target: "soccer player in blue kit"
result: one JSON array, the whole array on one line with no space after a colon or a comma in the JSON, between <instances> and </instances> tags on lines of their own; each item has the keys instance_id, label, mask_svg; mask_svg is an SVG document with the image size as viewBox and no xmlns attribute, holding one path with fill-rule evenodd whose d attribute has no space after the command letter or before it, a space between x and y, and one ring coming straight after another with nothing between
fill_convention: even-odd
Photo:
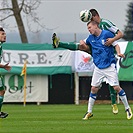
<instances>
[{"instance_id":1,"label":"soccer player in blue kit","mask_svg":"<svg viewBox=\"0 0 133 133\"><path fill-rule=\"evenodd\" d=\"M104 30L108 30L112 32L115 36L113 38L109 38L106 40L105 45L110 46L108 45L112 45L113 42L118 40L123 37L123 34L117 26L110 21L106 19L100 17L100 16L97 10L95 9L91 9L88 11L90 11L92 15L91 20L98 22L99 24L100 29ZM116 92L113 88L113 87L109 85L109 89L112 105L112 112L115 114L119 113L118 112L118 108L116 102Z\"/></svg>"},{"instance_id":2,"label":"soccer player in blue kit","mask_svg":"<svg viewBox=\"0 0 133 133\"><path fill-rule=\"evenodd\" d=\"M92 78L91 85L91 90L88 103L88 109L86 113L83 118L83 120L86 120L93 116L92 110L97 96L97 93L102 83L104 78L106 78L108 81L109 85L113 87L119 95L119 96L125 107L125 110L127 114L127 119L131 119L132 117L132 112L130 107L128 103L126 95L124 91L119 85L118 77L116 69L116 59L114 53L114 46L116 50L118 56L123 57L124 57L123 54L120 53L120 50L118 45L116 41L111 44L113 45L107 46L105 44L107 38L113 38L115 35L111 32L107 30L101 30L99 27L99 23L95 21L91 21L87 23L87 27L90 34L87 39L83 40L80 40L80 44L78 45L70 45L69 49L74 50L79 50L77 49L84 51L89 51L89 45L91 46L92 50L92 55L95 66ZM53 35L52 41L53 39L53 45L55 48L59 47L68 48L69 42L66 46L66 43L59 43L59 41L57 38L55 32Z\"/></svg>"},{"instance_id":3,"label":"soccer player in blue kit","mask_svg":"<svg viewBox=\"0 0 133 133\"><path fill-rule=\"evenodd\" d=\"M102 83L103 82L103 78L107 78L107 79L109 83L119 95L119 96L125 107L125 110L127 114L127 119L131 119L132 117L132 112L130 107L129 106L126 95L124 91L119 85L118 77L116 69L116 59L114 54L114 50L113 46L117 45L117 42L113 42L113 44L109 46L106 46L105 43L107 38L113 38L114 34L112 32L105 30L101 30L98 25L100 24L95 21L91 21L87 23L88 31L89 29L90 34L87 39L83 40L80 41L80 45L82 45L82 47L86 47L87 49L87 45L91 45L92 49L92 55L95 66L92 78L91 85L91 90L88 103L88 109L86 114L84 115L83 120L89 119L89 118L93 116L92 110L93 108L94 103L96 99L97 93L99 89L99 87Z\"/></svg>"}]
</instances>

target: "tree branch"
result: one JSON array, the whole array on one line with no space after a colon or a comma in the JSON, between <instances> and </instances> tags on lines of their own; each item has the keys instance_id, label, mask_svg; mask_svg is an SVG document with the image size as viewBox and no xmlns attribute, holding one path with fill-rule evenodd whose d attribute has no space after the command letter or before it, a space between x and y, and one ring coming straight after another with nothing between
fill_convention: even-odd
<instances>
[{"instance_id":1,"label":"tree branch","mask_svg":"<svg viewBox=\"0 0 133 133\"><path fill-rule=\"evenodd\" d=\"M7 11L8 10L13 11L13 9L11 8L4 8L0 9L0 11Z\"/></svg>"},{"instance_id":2,"label":"tree branch","mask_svg":"<svg viewBox=\"0 0 133 133\"><path fill-rule=\"evenodd\" d=\"M0 20L1 21L3 21L12 16L14 16L14 14L11 14L1 19Z\"/></svg>"},{"instance_id":3,"label":"tree branch","mask_svg":"<svg viewBox=\"0 0 133 133\"><path fill-rule=\"evenodd\" d=\"M21 4L18 5L21 5L20 8L19 12L21 12L23 8L24 4L24 1L26 0L23 0Z\"/></svg>"}]
</instances>

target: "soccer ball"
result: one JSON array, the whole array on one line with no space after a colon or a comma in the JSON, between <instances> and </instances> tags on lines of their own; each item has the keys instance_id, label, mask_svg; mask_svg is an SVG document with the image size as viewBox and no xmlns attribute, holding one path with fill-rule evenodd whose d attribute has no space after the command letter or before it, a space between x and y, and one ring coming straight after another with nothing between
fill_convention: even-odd
<instances>
[{"instance_id":1,"label":"soccer ball","mask_svg":"<svg viewBox=\"0 0 133 133\"><path fill-rule=\"evenodd\" d=\"M88 10L82 10L80 13L80 20L84 22L87 22L91 20L92 16L91 12Z\"/></svg>"}]
</instances>

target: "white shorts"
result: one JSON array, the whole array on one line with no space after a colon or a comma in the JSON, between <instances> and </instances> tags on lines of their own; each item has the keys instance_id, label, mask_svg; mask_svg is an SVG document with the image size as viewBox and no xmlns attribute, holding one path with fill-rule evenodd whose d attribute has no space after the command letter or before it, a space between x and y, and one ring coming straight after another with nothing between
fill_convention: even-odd
<instances>
[{"instance_id":1,"label":"white shorts","mask_svg":"<svg viewBox=\"0 0 133 133\"><path fill-rule=\"evenodd\" d=\"M115 86L119 85L118 77L117 72L115 65L116 64L111 64L111 66L107 68L103 69L99 69L99 68L95 66L93 74L92 79L91 85L97 87L99 87L105 78L106 78L108 82L110 85L111 86Z\"/></svg>"}]
</instances>

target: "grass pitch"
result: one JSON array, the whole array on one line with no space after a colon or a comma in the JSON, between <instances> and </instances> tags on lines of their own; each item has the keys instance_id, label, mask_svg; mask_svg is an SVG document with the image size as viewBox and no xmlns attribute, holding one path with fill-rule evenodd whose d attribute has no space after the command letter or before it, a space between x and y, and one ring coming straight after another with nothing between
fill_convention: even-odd
<instances>
[{"instance_id":1,"label":"grass pitch","mask_svg":"<svg viewBox=\"0 0 133 133\"><path fill-rule=\"evenodd\" d=\"M119 111L118 115L113 115L111 105L97 105L99 104L94 105L93 114L94 114L93 118L90 119L85 121L82 120L83 115L85 114L87 109L87 105L38 105L40 106L34 105L28 105L28 103L25 107L22 105L6 104L4 105L3 106L3 111L8 112L9 116L5 119L0 119L0 133L133 133L133 120L127 120L126 118L126 114L124 111L124 106L122 105L118 105Z\"/></svg>"}]
</instances>

